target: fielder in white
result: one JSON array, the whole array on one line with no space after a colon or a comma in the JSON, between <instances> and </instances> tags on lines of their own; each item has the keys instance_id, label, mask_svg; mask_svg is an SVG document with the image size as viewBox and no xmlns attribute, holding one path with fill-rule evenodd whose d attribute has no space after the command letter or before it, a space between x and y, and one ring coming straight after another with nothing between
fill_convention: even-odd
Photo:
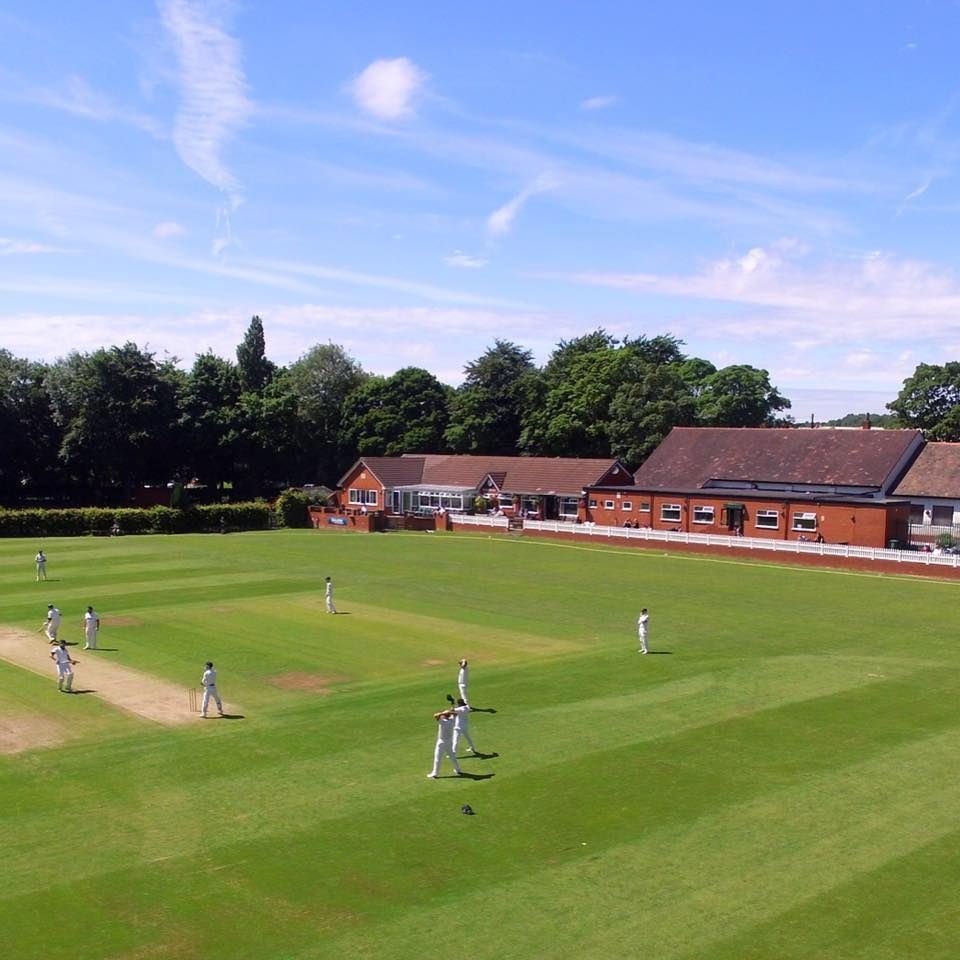
<instances>
[{"instance_id":1,"label":"fielder in white","mask_svg":"<svg viewBox=\"0 0 960 960\"><path fill-rule=\"evenodd\" d=\"M325 579L325 593L326 613L335 614L337 613L333 597L333 584L331 579L328 575Z\"/></svg>"},{"instance_id":2,"label":"fielder in white","mask_svg":"<svg viewBox=\"0 0 960 960\"><path fill-rule=\"evenodd\" d=\"M434 717L438 722L438 731L432 771L426 775L429 779L434 779L438 777L441 762L444 756L449 756L453 766L455 774L459 776L461 772L452 744L456 715L452 708L435 713Z\"/></svg>"},{"instance_id":3,"label":"fielder in white","mask_svg":"<svg viewBox=\"0 0 960 960\"><path fill-rule=\"evenodd\" d=\"M648 654L648 643L647 645L648 632L649 614L647 608L643 608L638 619L639 652L643 654Z\"/></svg>"},{"instance_id":4,"label":"fielder in white","mask_svg":"<svg viewBox=\"0 0 960 960\"><path fill-rule=\"evenodd\" d=\"M46 565L47 559L42 549L40 549L35 557L36 571L36 582L44 581L47 579L46 572Z\"/></svg>"},{"instance_id":5,"label":"fielder in white","mask_svg":"<svg viewBox=\"0 0 960 960\"><path fill-rule=\"evenodd\" d=\"M61 611L51 603L48 607L45 624L45 631L50 643L56 643L58 630L61 622Z\"/></svg>"},{"instance_id":6,"label":"fielder in white","mask_svg":"<svg viewBox=\"0 0 960 960\"><path fill-rule=\"evenodd\" d=\"M65 641L61 640L58 646L50 650L50 657L54 662L57 670L58 678L57 689L62 692L72 693L73 673L72 666L78 662L72 659L67 651Z\"/></svg>"},{"instance_id":7,"label":"fielder in white","mask_svg":"<svg viewBox=\"0 0 960 960\"><path fill-rule=\"evenodd\" d=\"M217 675L212 661L207 661L205 665L205 670L202 676L201 683L203 690L203 694L201 704L201 716L206 719L209 702L211 698L216 702L219 716L224 717L222 701L219 695L216 684Z\"/></svg>"},{"instance_id":8,"label":"fielder in white","mask_svg":"<svg viewBox=\"0 0 960 960\"><path fill-rule=\"evenodd\" d=\"M454 729L452 749L455 756L461 739L466 740L471 753L476 754L477 752L473 741L469 733L469 714L471 710L470 706L461 698L452 709L455 715Z\"/></svg>"},{"instance_id":9,"label":"fielder in white","mask_svg":"<svg viewBox=\"0 0 960 960\"><path fill-rule=\"evenodd\" d=\"M465 704L469 704L468 694L469 668L467 659L463 658L459 660L459 668L457 682L460 696Z\"/></svg>"},{"instance_id":10,"label":"fielder in white","mask_svg":"<svg viewBox=\"0 0 960 960\"><path fill-rule=\"evenodd\" d=\"M88 606L86 613L84 615L84 628L85 642L84 649L96 650L97 646L97 639L100 626L100 620L98 615L91 606Z\"/></svg>"}]
</instances>

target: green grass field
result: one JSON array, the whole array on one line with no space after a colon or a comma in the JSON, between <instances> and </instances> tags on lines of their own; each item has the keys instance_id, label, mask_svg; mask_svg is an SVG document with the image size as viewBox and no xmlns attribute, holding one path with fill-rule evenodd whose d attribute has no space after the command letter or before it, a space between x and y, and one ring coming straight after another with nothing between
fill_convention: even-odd
<instances>
[{"instance_id":1,"label":"green grass field","mask_svg":"<svg viewBox=\"0 0 960 960\"><path fill-rule=\"evenodd\" d=\"M960 935L960 652L953 627L959 585L502 537L407 534L357 536L285 531L259 534L46 541L49 582L33 583L34 541L0 541L0 623L36 630L51 600L63 609L68 640L90 602L105 620L98 655L186 687L197 683L205 659L216 660L227 711L243 718L164 728L123 713L94 696L58 697L54 680L0 662L0 725L47 721L67 732L60 745L0 756L1 932L4 957L52 960L298 960L353 957L596 958L954 960ZM471 701L498 712L473 714L470 732L488 759L464 758L463 769L484 779L428 779L436 727L432 715L455 690L456 659L471 658ZM651 656L638 656L634 622L642 605L651 608ZM339 617L324 615L322 578L334 577ZM291 673L316 679L317 690L284 686Z\"/></svg>"}]
</instances>

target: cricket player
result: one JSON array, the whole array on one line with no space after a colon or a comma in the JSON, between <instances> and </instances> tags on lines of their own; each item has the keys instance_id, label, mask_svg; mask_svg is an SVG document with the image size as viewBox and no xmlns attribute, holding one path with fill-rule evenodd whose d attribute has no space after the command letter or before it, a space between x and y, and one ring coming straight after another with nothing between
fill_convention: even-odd
<instances>
[{"instance_id":1,"label":"cricket player","mask_svg":"<svg viewBox=\"0 0 960 960\"><path fill-rule=\"evenodd\" d=\"M46 581L46 565L47 559L42 549L40 549L35 557L36 573L36 582Z\"/></svg>"},{"instance_id":2,"label":"cricket player","mask_svg":"<svg viewBox=\"0 0 960 960\"><path fill-rule=\"evenodd\" d=\"M465 704L469 704L468 697L469 667L467 659L463 658L459 660L459 667L457 681L460 696Z\"/></svg>"},{"instance_id":3,"label":"cricket player","mask_svg":"<svg viewBox=\"0 0 960 960\"><path fill-rule=\"evenodd\" d=\"M337 613L333 597L333 584L330 576L325 577L325 594L326 612L330 614L335 614Z\"/></svg>"},{"instance_id":4,"label":"cricket player","mask_svg":"<svg viewBox=\"0 0 960 960\"><path fill-rule=\"evenodd\" d=\"M65 641L61 640L58 645L50 651L50 657L54 662L57 670L58 678L57 689L62 692L72 693L73 672L71 667L78 662L72 659L67 651Z\"/></svg>"},{"instance_id":5,"label":"cricket player","mask_svg":"<svg viewBox=\"0 0 960 960\"><path fill-rule=\"evenodd\" d=\"M207 661L205 665L205 670L202 676L201 683L203 690L203 694L201 704L201 716L205 719L207 716L208 705L211 698L216 702L219 716L224 717L222 701L218 693L216 684L217 676L213 662Z\"/></svg>"},{"instance_id":6,"label":"cricket player","mask_svg":"<svg viewBox=\"0 0 960 960\"><path fill-rule=\"evenodd\" d=\"M452 744L453 735L456 718L455 711L451 708L434 714L434 719L438 721L438 732L435 750L433 768L431 772L427 774L427 778L434 779L438 778L440 765L444 755L449 756L453 766L455 774L459 776L461 772Z\"/></svg>"},{"instance_id":7,"label":"cricket player","mask_svg":"<svg viewBox=\"0 0 960 960\"><path fill-rule=\"evenodd\" d=\"M84 649L95 650L97 647L97 642L98 632L100 628L100 620L98 615L91 606L88 606L84 616L84 630L85 640Z\"/></svg>"},{"instance_id":8,"label":"cricket player","mask_svg":"<svg viewBox=\"0 0 960 960\"><path fill-rule=\"evenodd\" d=\"M638 619L639 652L642 654L648 654L648 643L647 645L648 632L649 614L647 608L643 608Z\"/></svg>"},{"instance_id":9,"label":"cricket player","mask_svg":"<svg viewBox=\"0 0 960 960\"><path fill-rule=\"evenodd\" d=\"M452 747L454 756L457 753L459 744L461 739L465 739L468 744L471 753L476 754L477 752L475 746L469 733L469 714L471 710L470 706L461 698L460 698L452 709L455 715L454 730Z\"/></svg>"},{"instance_id":10,"label":"cricket player","mask_svg":"<svg viewBox=\"0 0 960 960\"><path fill-rule=\"evenodd\" d=\"M61 622L61 611L52 603L48 605L45 624L45 631L50 643L56 643L58 630Z\"/></svg>"}]
</instances>

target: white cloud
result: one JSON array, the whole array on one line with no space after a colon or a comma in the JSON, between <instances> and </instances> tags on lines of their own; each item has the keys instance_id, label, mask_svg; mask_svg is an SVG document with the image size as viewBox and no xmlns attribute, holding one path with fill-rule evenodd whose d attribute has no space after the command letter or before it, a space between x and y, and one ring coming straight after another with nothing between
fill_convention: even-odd
<instances>
[{"instance_id":1,"label":"white cloud","mask_svg":"<svg viewBox=\"0 0 960 960\"><path fill-rule=\"evenodd\" d=\"M489 261L485 258L466 254L459 250L455 250L452 254L444 258L445 263L449 266L470 269L477 269L485 267Z\"/></svg>"},{"instance_id":2,"label":"white cloud","mask_svg":"<svg viewBox=\"0 0 960 960\"><path fill-rule=\"evenodd\" d=\"M152 236L156 239L164 240L181 236L185 234L185 229L181 224L171 221L164 221L157 224L152 231Z\"/></svg>"},{"instance_id":3,"label":"white cloud","mask_svg":"<svg viewBox=\"0 0 960 960\"><path fill-rule=\"evenodd\" d=\"M173 140L178 153L184 163L205 180L228 195L235 206L240 200L240 183L221 158L222 149L238 131L246 125L253 111L242 66L240 44L216 21L211 8L202 3L185 0L158 0L162 23L173 43L179 67L178 80L181 97L175 121Z\"/></svg>"},{"instance_id":4,"label":"white cloud","mask_svg":"<svg viewBox=\"0 0 960 960\"><path fill-rule=\"evenodd\" d=\"M559 186L559 182L551 175L543 174L522 190L508 202L493 212L487 219L487 232L493 237L505 235L510 232L516 217L528 200L535 195L554 189Z\"/></svg>"},{"instance_id":5,"label":"white cloud","mask_svg":"<svg viewBox=\"0 0 960 960\"><path fill-rule=\"evenodd\" d=\"M16 240L9 238L0 237L0 256L6 255L23 254L41 254L65 252L63 248L37 242L24 240Z\"/></svg>"},{"instance_id":6,"label":"white cloud","mask_svg":"<svg viewBox=\"0 0 960 960\"><path fill-rule=\"evenodd\" d=\"M580 105L580 109L588 111L596 111L605 109L615 104L618 100L617 96L607 95L597 96L588 98L582 101Z\"/></svg>"},{"instance_id":7,"label":"white cloud","mask_svg":"<svg viewBox=\"0 0 960 960\"><path fill-rule=\"evenodd\" d=\"M376 60L369 65L347 86L355 101L362 110L378 118L388 120L399 120L411 117L415 114L414 102L428 80L428 75L408 59L402 57L390 60Z\"/></svg>"}]
</instances>

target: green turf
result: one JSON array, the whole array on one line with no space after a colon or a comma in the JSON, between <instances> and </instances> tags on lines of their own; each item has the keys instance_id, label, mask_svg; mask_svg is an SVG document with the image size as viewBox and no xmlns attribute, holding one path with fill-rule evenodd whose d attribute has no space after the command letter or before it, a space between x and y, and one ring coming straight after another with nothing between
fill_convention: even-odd
<instances>
[{"instance_id":1,"label":"green turf","mask_svg":"<svg viewBox=\"0 0 960 960\"><path fill-rule=\"evenodd\" d=\"M98 654L181 685L196 685L205 659L216 660L227 709L243 718L166 729L121 713L94 697L57 697L53 680L0 663L0 726L43 720L66 730L64 743L0 757L1 940L12 958L295 960L362 956L402 960L455 951L476 959L641 957L728 960L739 958L953 958L959 933L960 653L951 627L957 584L480 535L336 535L285 531L259 534L45 541L50 581L33 583L34 541L0 541L0 623L36 630L51 600L62 608L67 639L79 639L82 611L92 603L105 620ZM474 714L470 731L488 759L464 758L464 769L484 779L427 781L435 732L432 714L455 689L456 659L472 659L471 700L498 712ZM638 656L634 621L642 605L651 608L650 657ZM329 573L336 583L337 618L324 615L322 581ZM322 691L284 686L291 673L322 677Z\"/></svg>"}]
</instances>

